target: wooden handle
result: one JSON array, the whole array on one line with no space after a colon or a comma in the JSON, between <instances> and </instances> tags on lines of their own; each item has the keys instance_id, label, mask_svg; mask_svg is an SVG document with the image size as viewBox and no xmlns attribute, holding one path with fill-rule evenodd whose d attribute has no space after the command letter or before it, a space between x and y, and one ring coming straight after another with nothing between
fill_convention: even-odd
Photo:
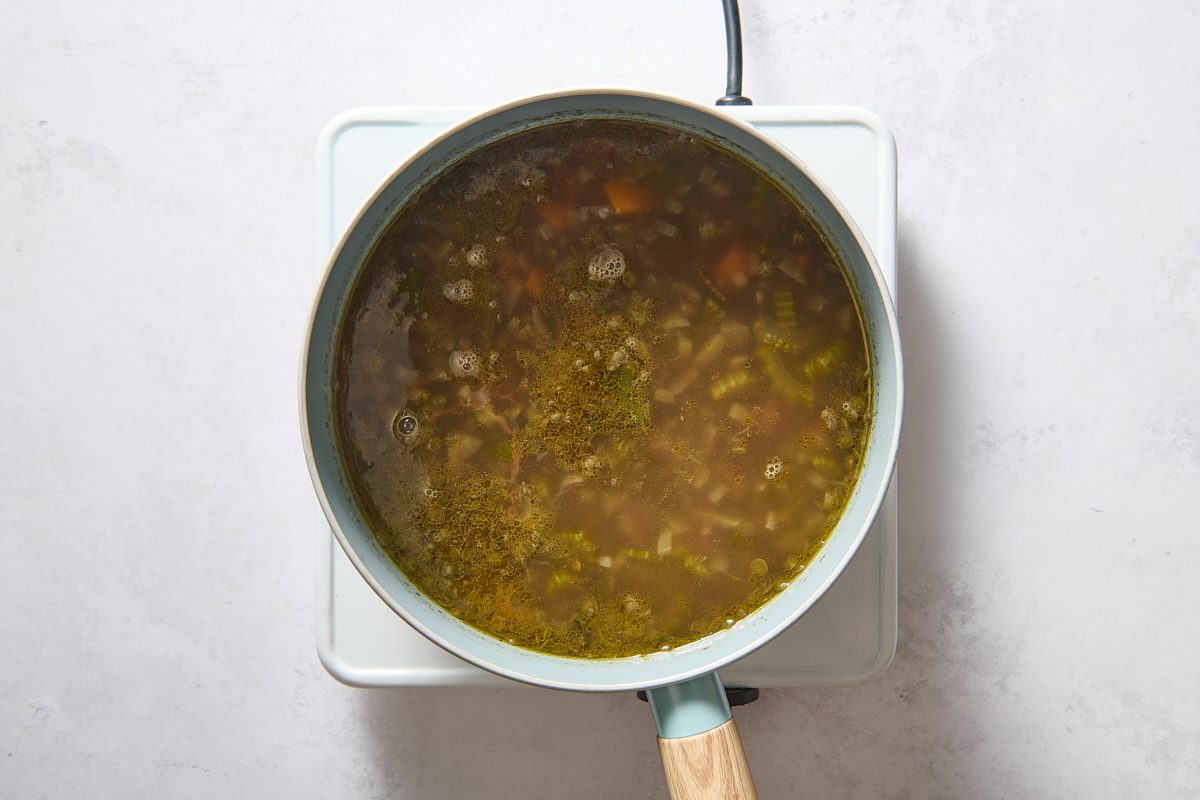
<instances>
[{"instance_id":1,"label":"wooden handle","mask_svg":"<svg viewBox=\"0 0 1200 800\"><path fill-rule=\"evenodd\" d=\"M731 719L717 728L685 738L657 739L671 800L756 800L757 796L739 734L735 722Z\"/></svg>"}]
</instances>

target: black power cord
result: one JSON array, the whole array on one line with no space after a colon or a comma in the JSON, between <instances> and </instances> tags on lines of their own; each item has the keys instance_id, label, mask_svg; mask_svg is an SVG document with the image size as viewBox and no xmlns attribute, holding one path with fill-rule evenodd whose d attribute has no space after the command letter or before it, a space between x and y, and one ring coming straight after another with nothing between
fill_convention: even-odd
<instances>
[{"instance_id":1,"label":"black power cord","mask_svg":"<svg viewBox=\"0 0 1200 800\"><path fill-rule=\"evenodd\" d=\"M742 88L742 51L740 13L737 0L723 0L727 48L727 83L725 96L716 100L717 106L736 105L751 105L752 101L741 94Z\"/></svg>"}]
</instances>

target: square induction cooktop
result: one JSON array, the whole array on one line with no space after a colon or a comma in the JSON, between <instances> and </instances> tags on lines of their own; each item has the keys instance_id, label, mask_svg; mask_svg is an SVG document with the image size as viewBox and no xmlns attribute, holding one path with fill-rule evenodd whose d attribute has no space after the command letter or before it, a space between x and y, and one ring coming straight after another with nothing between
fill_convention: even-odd
<instances>
[{"instance_id":1,"label":"square induction cooktop","mask_svg":"<svg viewBox=\"0 0 1200 800\"><path fill-rule=\"evenodd\" d=\"M756 652L721 670L725 686L766 688L852 685L872 679L888 667L895 650L897 634L897 518L895 477L878 516L858 552L823 598L790 628ZM434 645L393 612L361 578L334 538L324 518L314 520L317 549L317 641L320 660L336 679L355 686L516 686L513 682L480 670ZM871 245L894 299L896 286L896 154L892 135L880 118L855 107L794 106L743 106L715 109L753 125L796 155L842 203ZM331 119L320 137L317 153L318 271L324 271L332 249L363 202L402 161L448 127L482 110L468 107L399 107L358 108Z\"/></svg>"}]
</instances>

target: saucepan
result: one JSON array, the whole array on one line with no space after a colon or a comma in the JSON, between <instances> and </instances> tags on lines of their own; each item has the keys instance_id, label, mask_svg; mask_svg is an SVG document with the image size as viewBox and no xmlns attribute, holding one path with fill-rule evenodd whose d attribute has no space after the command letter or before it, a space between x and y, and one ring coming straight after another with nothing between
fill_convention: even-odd
<instances>
[{"instance_id":1,"label":"saucepan","mask_svg":"<svg viewBox=\"0 0 1200 800\"><path fill-rule=\"evenodd\" d=\"M308 326L301 373L302 432L311 478L334 535L366 582L407 623L452 654L490 672L538 687L589 692L625 692L647 690L669 788L673 798L754 797L753 783L717 670L771 641L811 608L841 573L862 542L882 502L895 463L902 409L902 373L899 335L890 295L868 245L840 203L794 155L751 127L720 112L675 97L635 90L591 89L540 94L498 106L454 126L399 165L364 204L335 249L319 289ZM396 214L432 176L481 147L533 127L562 121L599 118L647 121L713 140L756 164L808 210L842 260L859 303L869 340L874 410L860 475L842 516L818 555L783 592L729 629L666 652L630 658L584 659L556 656L523 649L470 627L424 596L377 544L352 496L335 444L331 384L334 373L336 333L355 279L374 246Z\"/></svg>"}]
</instances>

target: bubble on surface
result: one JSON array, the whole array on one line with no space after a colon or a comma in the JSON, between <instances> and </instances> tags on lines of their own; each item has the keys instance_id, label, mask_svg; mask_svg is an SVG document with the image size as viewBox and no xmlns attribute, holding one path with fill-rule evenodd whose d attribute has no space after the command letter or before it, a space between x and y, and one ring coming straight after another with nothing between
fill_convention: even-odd
<instances>
[{"instance_id":1,"label":"bubble on surface","mask_svg":"<svg viewBox=\"0 0 1200 800\"><path fill-rule=\"evenodd\" d=\"M589 280L602 283L613 283L626 272L626 261L624 255L616 247L609 245L600 249L590 260L588 266L588 272Z\"/></svg>"},{"instance_id":2,"label":"bubble on surface","mask_svg":"<svg viewBox=\"0 0 1200 800\"><path fill-rule=\"evenodd\" d=\"M470 280L465 279L455 282L448 282L443 285L443 295L449 300L453 302L465 302L471 299L474 295L474 287Z\"/></svg>"},{"instance_id":3,"label":"bubble on surface","mask_svg":"<svg viewBox=\"0 0 1200 800\"><path fill-rule=\"evenodd\" d=\"M397 414L393 421L393 433L398 438L402 438L410 436L416 432L418 424L416 419L407 408Z\"/></svg>"},{"instance_id":4,"label":"bubble on surface","mask_svg":"<svg viewBox=\"0 0 1200 800\"><path fill-rule=\"evenodd\" d=\"M640 618L644 618L649 616L651 611L648 602L644 599L633 594L626 594L621 599L622 608L628 615Z\"/></svg>"},{"instance_id":5,"label":"bubble on surface","mask_svg":"<svg viewBox=\"0 0 1200 800\"><path fill-rule=\"evenodd\" d=\"M469 266L476 268L481 268L487 266L488 262L488 258L486 250L482 244L477 243L470 247L465 254L465 258Z\"/></svg>"},{"instance_id":6,"label":"bubble on surface","mask_svg":"<svg viewBox=\"0 0 1200 800\"><path fill-rule=\"evenodd\" d=\"M776 457L767 462L764 472L765 477L769 480L775 480L782 474L783 468L782 460Z\"/></svg>"},{"instance_id":7,"label":"bubble on surface","mask_svg":"<svg viewBox=\"0 0 1200 800\"><path fill-rule=\"evenodd\" d=\"M480 375L480 360L478 355L473 351L453 351L450 356L449 361L450 370L453 375L460 378L469 377L474 377Z\"/></svg>"}]
</instances>

